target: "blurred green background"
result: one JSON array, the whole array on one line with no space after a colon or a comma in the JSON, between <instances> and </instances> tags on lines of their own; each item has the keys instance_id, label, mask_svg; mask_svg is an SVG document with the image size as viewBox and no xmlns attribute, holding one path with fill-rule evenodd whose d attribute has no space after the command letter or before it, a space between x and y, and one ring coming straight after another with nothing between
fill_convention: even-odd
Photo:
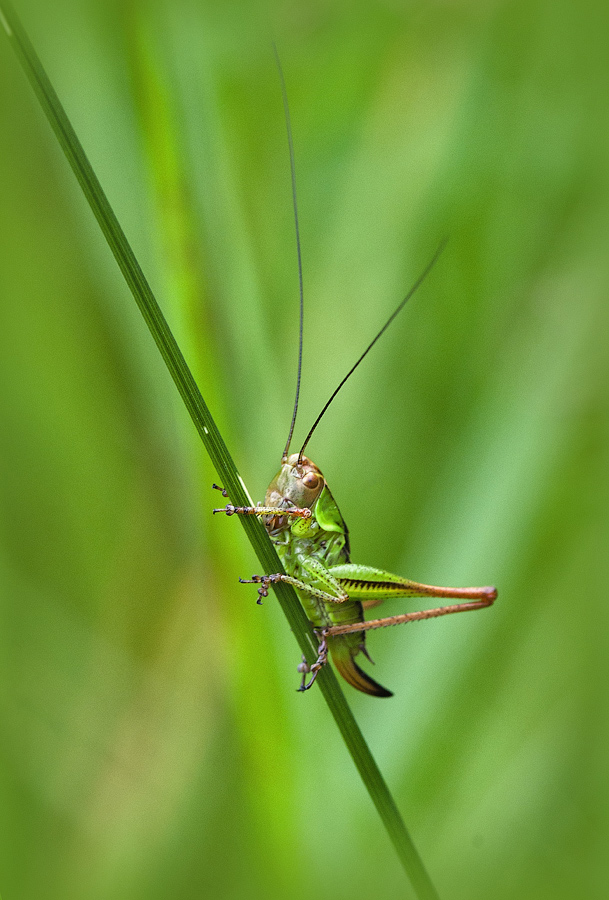
<instances>
[{"instance_id":1,"label":"blurred green background","mask_svg":"<svg viewBox=\"0 0 609 900\"><path fill-rule=\"evenodd\" d=\"M609 504L609 124L607 104L609 16L606 5L559 2L266 3L32 2L19 5L25 24L192 367L253 496L260 500L278 465L290 418L297 342L297 277L285 128L269 35L277 39L289 91L295 139L307 307L302 402L295 440L302 439L327 396L417 276L445 234L450 243L432 275L333 406L310 445L351 529L353 559L436 584L497 584L501 595L493 610L373 634L369 641L377 678L396 693L383 702L344 688L443 899L606 897L609 891L607 508ZM257 608L254 589L237 584L259 568L236 520L212 517L214 473L67 164L5 39L0 42L2 205L0 224L1 661L0 890L4 898L99 900L215 897L356 900L410 896L406 880L318 691L296 694L299 651L272 596Z\"/></svg>"}]
</instances>

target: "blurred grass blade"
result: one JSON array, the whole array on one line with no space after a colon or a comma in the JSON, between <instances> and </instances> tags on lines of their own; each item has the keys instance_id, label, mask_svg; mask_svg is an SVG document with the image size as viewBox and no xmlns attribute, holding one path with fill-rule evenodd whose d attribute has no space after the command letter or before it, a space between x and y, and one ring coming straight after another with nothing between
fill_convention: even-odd
<instances>
[{"instance_id":1,"label":"blurred grass blade","mask_svg":"<svg viewBox=\"0 0 609 900\"><path fill-rule=\"evenodd\" d=\"M250 502L234 463L143 273L60 102L15 12L8 3L2 2L0 8L2 24L31 83L144 318L223 484L235 505L246 505ZM418 896L422 900L435 900L437 894L407 831L396 805L343 695L333 671L327 665L317 680L352 757ZM315 657L316 643L312 636L311 627L291 587L281 583L274 586L278 599L303 651L312 662ZM282 571L279 559L264 529L255 517L239 517L263 569L267 573Z\"/></svg>"}]
</instances>

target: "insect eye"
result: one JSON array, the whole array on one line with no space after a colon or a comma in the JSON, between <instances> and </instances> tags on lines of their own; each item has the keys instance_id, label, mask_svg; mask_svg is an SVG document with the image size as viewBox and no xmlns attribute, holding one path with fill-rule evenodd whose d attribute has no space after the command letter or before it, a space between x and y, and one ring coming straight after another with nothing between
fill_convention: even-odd
<instances>
[{"instance_id":1,"label":"insect eye","mask_svg":"<svg viewBox=\"0 0 609 900\"><path fill-rule=\"evenodd\" d=\"M304 486L310 489L315 489L319 486L320 476L313 472L307 472L302 479L302 482Z\"/></svg>"}]
</instances>

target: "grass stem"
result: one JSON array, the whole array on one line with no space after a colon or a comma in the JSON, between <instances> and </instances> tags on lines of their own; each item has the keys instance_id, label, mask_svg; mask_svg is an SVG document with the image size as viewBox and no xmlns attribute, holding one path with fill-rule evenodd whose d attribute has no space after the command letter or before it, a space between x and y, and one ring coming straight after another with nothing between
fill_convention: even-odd
<instances>
[{"instance_id":1,"label":"grass stem","mask_svg":"<svg viewBox=\"0 0 609 900\"><path fill-rule=\"evenodd\" d=\"M48 77L11 4L0 0L0 21L19 59L89 204L212 461L233 504L248 505L248 499L236 467L141 268ZM331 668L327 665L320 674L318 683L343 738L415 891L419 900L437 900L438 896L393 799ZM312 662L315 658L316 641L312 634L311 626L291 586L279 582L274 587L277 597L302 650ZM265 573L282 572L277 554L261 523L254 517L238 517Z\"/></svg>"}]
</instances>

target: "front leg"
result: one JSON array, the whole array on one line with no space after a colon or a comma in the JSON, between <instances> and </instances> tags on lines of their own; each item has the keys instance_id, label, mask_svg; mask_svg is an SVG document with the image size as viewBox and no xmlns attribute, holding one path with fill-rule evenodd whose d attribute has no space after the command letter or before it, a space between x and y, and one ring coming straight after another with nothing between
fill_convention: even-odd
<instances>
[{"instance_id":1,"label":"front leg","mask_svg":"<svg viewBox=\"0 0 609 900\"><path fill-rule=\"evenodd\" d=\"M277 507L267 507L260 505L248 507L238 507L228 503L225 507L212 509L212 514L224 513L228 516L236 515L278 516L285 516L297 518L308 519L312 517L312 511L308 508L299 508L295 507L286 509ZM220 491L224 497L228 497L228 492L219 485L213 484L212 488Z\"/></svg>"}]
</instances>

